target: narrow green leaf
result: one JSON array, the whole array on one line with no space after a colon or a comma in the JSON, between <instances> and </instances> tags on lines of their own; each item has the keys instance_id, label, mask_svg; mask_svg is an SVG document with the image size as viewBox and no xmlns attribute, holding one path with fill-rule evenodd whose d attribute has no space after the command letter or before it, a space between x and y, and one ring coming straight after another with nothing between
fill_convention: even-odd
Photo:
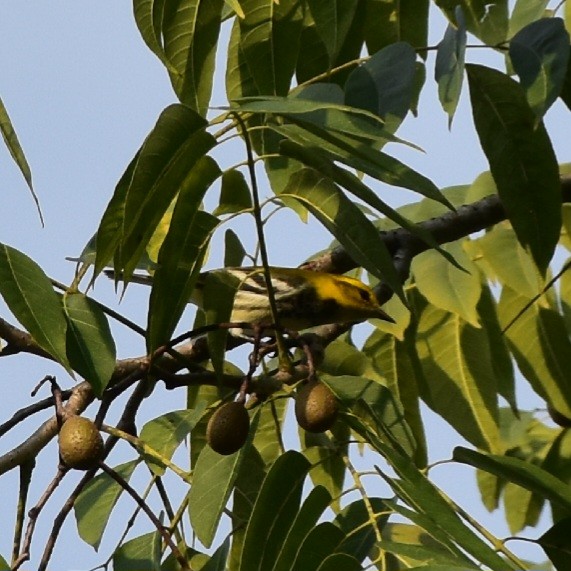
<instances>
[{"instance_id":1,"label":"narrow green leaf","mask_svg":"<svg viewBox=\"0 0 571 571\"><path fill-rule=\"evenodd\" d=\"M182 183L169 228L158 255L157 268L154 277L149 306L148 325L148 347L149 353L169 340L190 297L196 283L211 235L218 223L217 218L199 209L204 194L221 173L215 161L209 157L202 157L190 171Z\"/></svg>"},{"instance_id":2,"label":"narrow green leaf","mask_svg":"<svg viewBox=\"0 0 571 571\"><path fill-rule=\"evenodd\" d=\"M568 485L545 470L521 459L508 456L501 456L479 452L456 446L453 453L453 459L458 462L470 465L502 477L536 493L541 496L553 502L557 503L571 514L571 492Z\"/></svg>"},{"instance_id":3,"label":"narrow green leaf","mask_svg":"<svg viewBox=\"0 0 571 571\"><path fill-rule=\"evenodd\" d=\"M526 26L515 35L510 42L509 51L510 58L515 71L520 76L521 84L525 88L527 100L539 121L560 94L566 74L569 58L569 35L565 29L563 20L559 18L543 18Z\"/></svg>"},{"instance_id":4,"label":"narrow green leaf","mask_svg":"<svg viewBox=\"0 0 571 571\"><path fill-rule=\"evenodd\" d=\"M245 17L239 20L239 25L241 29L240 48L259 93L271 95L284 95L288 92L297 60L303 17L301 6L296 0L283 0L278 4L270 0L243 0L241 4Z\"/></svg>"},{"instance_id":5,"label":"narrow green leaf","mask_svg":"<svg viewBox=\"0 0 571 571\"><path fill-rule=\"evenodd\" d=\"M416 70L416 54L411 45L405 42L397 42L381 49L363 64L354 69L351 73L345 85L345 103L351 106L365 109L383 118L390 131L394 132L409 111L412 101Z\"/></svg>"},{"instance_id":6,"label":"narrow green leaf","mask_svg":"<svg viewBox=\"0 0 571 571\"><path fill-rule=\"evenodd\" d=\"M70 366L66 353L66 337L67 323L61 302L53 289L49 279L37 263L21 252L4 244L0 244L0 293L9 309L40 346L69 371L71 371Z\"/></svg>"},{"instance_id":7,"label":"narrow green leaf","mask_svg":"<svg viewBox=\"0 0 571 571\"><path fill-rule=\"evenodd\" d=\"M321 154L332 160L341 162L376 179L391 185L408 189L440 202L451 208L451 206L432 181L391 156L376 150L356 138L338 133L334 133L310 123L296 121L299 125L270 126L277 132L285 136L294 142L311 150L318 148Z\"/></svg>"},{"instance_id":8,"label":"narrow green leaf","mask_svg":"<svg viewBox=\"0 0 571 571\"><path fill-rule=\"evenodd\" d=\"M491 171L498 188L499 195L521 244L529 249L541 273L545 273L559 239L561 227L561 195L558 164L550 141L543 124L536 125L535 118L525 99L523 89L516 82L500 72L483 66L471 64L467 67L474 120L480 141L491 167Z\"/></svg>"},{"instance_id":9,"label":"narrow green leaf","mask_svg":"<svg viewBox=\"0 0 571 571\"><path fill-rule=\"evenodd\" d=\"M200 402L195 409L191 410L187 409L169 412L154 419L146 423L141 430L139 438L161 455L163 457L170 460L174 452L203 416L206 408L206 403ZM153 473L160 476L164 474L166 469L164 465L154 462L152 458L148 458L147 462Z\"/></svg>"},{"instance_id":10,"label":"narrow green leaf","mask_svg":"<svg viewBox=\"0 0 571 571\"><path fill-rule=\"evenodd\" d=\"M166 2L162 18L162 33L164 44L164 53L170 64L169 72L174 89L180 101L198 112L201 116L206 116L212 92L216 50L221 24L223 0L181 0L176 2Z\"/></svg>"},{"instance_id":11,"label":"narrow green leaf","mask_svg":"<svg viewBox=\"0 0 571 571\"><path fill-rule=\"evenodd\" d=\"M391 257L375 226L366 218L359 208L344 195L335 184L312 169L303 168L292 180L281 196L290 197L299 201L336 237L347 250L355 262L383 281L404 300L402 285L394 267Z\"/></svg>"},{"instance_id":12,"label":"narrow green leaf","mask_svg":"<svg viewBox=\"0 0 571 571\"><path fill-rule=\"evenodd\" d=\"M560 94L561 99L570 110L571 108L571 56L569 59L565 76ZM571 21L571 8L568 7L571 5L566 3L566 10L570 12L569 20ZM568 33L571 28L571 26L568 27ZM571 52L571 47L569 49Z\"/></svg>"},{"instance_id":13,"label":"narrow green leaf","mask_svg":"<svg viewBox=\"0 0 571 571\"><path fill-rule=\"evenodd\" d=\"M491 358L487 335L482 329L478 329L465 322L458 316L428 305L420 316L417 335L417 349L424 373L423 377L427 382L420 387L421 394L426 403L438 414L442 416L465 438L477 446L494 451L501 451L498 427L498 411L496 381L491 362Z\"/></svg>"},{"instance_id":14,"label":"narrow green leaf","mask_svg":"<svg viewBox=\"0 0 571 571\"><path fill-rule=\"evenodd\" d=\"M252 515L247 525L239 571L260 571L271 568L281 550L288 533L292 526L299 509L303 484L310 466L308 461L299 453L292 451L288 451L279 457L272 466L263 483L253 509ZM266 538L264 542L260 543L260 537Z\"/></svg>"},{"instance_id":15,"label":"narrow green leaf","mask_svg":"<svg viewBox=\"0 0 571 571\"><path fill-rule=\"evenodd\" d=\"M466 42L467 38L464 17L461 8L457 8L456 18L457 26L449 24L442 40L438 45L435 67L435 79L438 84L439 101L449 118L449 129L451 126L452 120L457 107L462 87L464 71Z\"/></svg>"},{"instance_id":16,"label":"narrow green leaf","mask_svg":"<svg viewBox=\"0 0 571 571\"><path fill-rule=\"evenodd\" d=\"M219 203L213 212L216 217L225 214L232 214L250 209L252 206L251 192L242 173L236 169L232 169L225 171L222 175L222 182Z\"/></svg>"},{"instance_id":17,"label":"narrow green leaf","mask_svg":"<svg viewBox=\"0 0 571 571\"><path fill-rule=\"evenodd\" d=\"M226 571L228 558L230 549L230 537L228 537L218 548L212 555L208 562L204 566L200 567L200 571Z\"/></svg>"},{"instance_id":18,"label":"narrow green leaf","mask_svg":"<svg viewBox=\"0 0 571 571\"><path fill-rule=\"evenodd\" d=\"M157 531L131 539L122 544L113 554L113 567L114 571L160 571L160 563L162 554L161 543L161 534Z\"/></svg>"},{"instance_id":19,"label":"narrow green leaf","mask_svg":"<svg viewBox=\"0 0 571 571\"><path fill-rule=\"evenodd\" d=\"M332 499L328 491L323 486L315 486L308 495L295 518L284 542L274 565L271 571L291 571L296 554L303 540L307 535L315 526Z\"/></svg>"},{"instance_id":20,"label":"narrow green leaf","mask_svg":"<svg viewBox=\"0 0 571 571\"><path fill-rule=\"evenodd\" d=\"M448 262L437 251L429 250L414 258L411 269L419 291L429 302L437 307L456 314L475 327L480 327L476 307L481 294L482 286L478 270L464 250L460 241L442 246L457 262L466 271L462 271Z\"/></svg>"},{"instance_id":21,"label":"narrow green leaf","mask_svg":"<svg viewBox=\"0 0 571 571\"><path fill-rule=\"evenodd\" d=\"M568 372L571 368L571 345L563 318L558 312L548 307L544 299L540 298L525 311L505 332L508 344L521 372L529 382L536 393L567 417L571 417L571 388L569 384ZM498 305L498 317L501 325L504 329L530 300L519 295L508 287L504 287Z\"/></svg>"},{"instance_id":22,"label":"narrow green leaf","mask_svg":"<svg viewBox=\"0 0 571 571\"><path fill-rule=\"evenodd\" d=\"M67 336L67 354L71 367L90 383L96 395L100 398L111 377L116 365L116 349L106 316L98 305L85 295L78 293L70 293L63 296L63 307L68 321Z\"/></svg>"},{"instance_id":23,"label":"narrow green leaf","mask_svg":"<svg viewBox=\"0 0 571 571\"><path fill-rule=\"evenodd\" d=\"M40 218L43 224L43 218L38 198L33 187L31 171L23 150L20 144L16 133L14 129L6 108L2 100L0 98L0 131L7 147L12 157L23 176L27 184L37 208Z\"/></svg>"},{"instance_id":24,"label":"narrow green leaf","mask_svg":"<svg viewBox=\"0 0 571 571\"><path fill-rule=\"evenodd\" d=\"M204 447L200 454L193 473L193 484L190 489L188 502L191 525L194 532L203 545L210 547L214 538L221 516L230 496L243 458L248 445L247 444L237 452L228 456L223 456L215 452L208 446Z\"/></svg>"},{"instance_id":25,"label":"narrow green leaf","mask_svg":"<svg viewBox=\"0 0 571 571\"><path fill-rule=\"evenodd\" d=\"M77 523L78 533L83 540L97 550L113 509L123 491L122 487L106 473L101 473L89 482L84 488L74 503L74 512ZM113 468L124 480L128 482L139 460L133 460Z\"/></svg>"},{"instance_id":26,"label":"narrow green leaf","mask_svg":"<svg viewBox=\"0 0 571 571\"><path fill-rule=\"evenodd\" d=\"M148 48L152 51L169 70L176 73L176 70L165 54L161 30L164 10L166 0L133 0L133 10L136 24L143 39Z\"/></svg>"},{"instance_id":27,"label":"narrow green leaf","mask_svg":"<svg viewBox=\"0 0 571 571\"><path fill-rule=\"evenodd\" d=\"M10 566L2 556L0 556L0 571L10 571L11 566Z\"/></svg>"}]
</instances>

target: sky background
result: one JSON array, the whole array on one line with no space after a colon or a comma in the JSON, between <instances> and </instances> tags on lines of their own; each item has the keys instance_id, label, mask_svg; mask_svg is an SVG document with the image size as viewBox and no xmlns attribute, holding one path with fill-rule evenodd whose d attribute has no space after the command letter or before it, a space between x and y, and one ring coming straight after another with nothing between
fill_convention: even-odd
<instances>
[{"instance_id":1,"label":"sky background","mask_svg":"<svg viewBox=\"0 0 571 571\"><path fill-rule=\"evenodd\" d=\"M74 268L64 257L77 255L93 234L118 179L163 109L175 100L165 69L145 46L135 26L130 3L107 0L92 2L79 0L44 3L24 0L5 4L0 24L0 93L28 159L46 223L43 229L27 187L7 151L0 147L0 240L30 256L53 278L69 284ZM430 54L427 69L427 83L420 102L419 119L408 118L397 135L424 148L424 154L402 146L389 145L386 150L433 180L440 187L469 183L488 167L475 135L465 89L451 130L439 105L433 77L434 53ZM38 359L16 356L0 359L1 404L0 423L17 409L31 403L30 391L45 374L55 374L65 388L74 383L57 365ZM313 221L303 226L292 214L276 216L277 232L268 234L271 264L296 266L310 254L327 247L331 238ZM434 481L498 535L509 535L499 513L489 516L480 503L470 468L443 466L432 471ZM61 570L86 570L102 562L122 528L112 522L114 531L105 538L99 555L77 537L73 518L68 519L49 568ZM0 553L9 560L18 480L16 470L0 477ZM570 113L557 101L545 119L560 162L569 161ZM449 457L453 446L462 440L434 415L426 412L431 461ZM30 569L38 562L55 514L69 493L69 484L49 502L37 526ZM57 450L54 444L41 453L29 500L34 504L57 469ZM149 419L171 409L184 407L184 391L166 392L160 387L141 411L140 420ZM148 291L131 287L120 306L122 312L144 326ZM120 358L144 353L144 342L113 324ZM0 454L10 450L38 425L40 414L0 439ZM383 198L395 206L414 199L412 193L389 187L378 187ZM118 306L112 283L98 280L93 294L102 302ZM501 66L501 59L486 50L468 50L467 60ZM523 382L519 384L520 405L523 409L543 406ZM434 8L430 45L435 45L443 35L445 22ZM218 74L212 105L224 105L223 77ZM235 143L226 157L230 164L243 160L243 149ZM150 524L141 516L134 534L151 530ZM249 235L245 243L253 244L253 225L238 228ZM524 552L538 559L544 558L540 551L529 547ZM132 504L123 501L124 515L132 513ZM0 316L10 316L0 302ZM81 475L75 473L66 482L77 481ZM532 529L528 533L533 538L541 533ZM543 529L550 521L543 515ZM86 415L94 417L95 406Z\"/></svg>"}]
</instances>

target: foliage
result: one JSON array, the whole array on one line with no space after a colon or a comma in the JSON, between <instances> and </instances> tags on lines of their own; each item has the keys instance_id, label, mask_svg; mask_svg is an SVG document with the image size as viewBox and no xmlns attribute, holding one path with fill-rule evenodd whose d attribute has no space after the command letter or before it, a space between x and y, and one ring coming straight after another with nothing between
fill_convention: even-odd
<instances>
[{"instance_id":1,"label":"foliage","mask_svg":"<svg viewBox=\"0 0 571 571\"><path fill-rule=\"evenodd\" d=\"M122 540L111 557L114 569L289 570L401 569L510 571L531 568L431 482L422 414L422 402L447 422L475 449L455 448L451 461L477 467L482 502L494 510L502 497L511 532L535 525L544 503L551 505L554 526L537 539L556 570L566 569L569 550L571 458L567 428L571 423L571 286L567 261L559 272L553 256L571 248L569 166L558 164L542 118L558 97L571 109L570 12L568 3L549 10L545 0L518 0L510 11L507 0L435 0L431 16L449 20L442 41L428 46L429 0L235 0L202 2L195 0L134 1L134 19L144 41L162 63L178 100L163 111L118 182L92 240L84 249L74 284L61 288L30 258L8 245L0 244L0 292L23 331L0 319L0 335L7 343L0 356L26 351L55 361L87 381L62 397L81 412L97 398L99 425L113 402L134 386L116 427L106 426L106 449L131 443L137 457L97 476L89 471L60 513L63 520L74 502L79 535L97 549L121 493L138 494L127 482L138 465L145 466L165 505L149 534ZM295 352L293 374L281 349L278 360L265 359L261 372L247 362L229 363L230 350L242 342L215 331L191 344L185 336L172 340L208 256L212 238L237 217L254 217L259 231L256 252L249 252L238 233L227 229L223 262L238 265L246 258L265 266L264 226L271 232L270 213L290 207L303 222L311 213L337 241L330 251L317 257L309 266L331 272L365 269L395 323L374 322L365 341L357 347L343 327L316 330L305 355L342 406L337 423L325 434L300 433L298 450L283 450L282 432L294 384L311 374L300 352ZM403 121L414 121L421 90L435 92L451 125L466 82L475 126L491 171L460 187L439 189L431 180L385 152L386 142L418 148L395 134ZM143 267L155 275L144 334L148 356L117 361L108 316L134 326L86 294L90 264L95 278L108 266L126 283ZM245 447L230 456L220 456L205 444L206 422L216 407L239 391L248 378L250 431ZM159 390L159 379L169 388L188 387L182 410L166 411L136 432L133 419L141 401ZM529 383L559 426L546 426L531 412L517 410L515 379ZM209 290L206 312L197 316L197 326L226 322L231 296L223 285ZM216 50L226 33L226 108L210 109ZM0 101L0 129L31 190L31 173L7 114ZM18 465L24 478L32 478L37 443L0 458L0 474ZM386 185L415 192L419 201L395 210L382 198ZM473 45L505 55L506 69L495 69L471 62ZM369 486L355 466L356 447L367 450L374 484ZM179 480L186 493L175 507L162 479L167 474ZM228 164L226 146L237 137L246 145L240 164ZM172 457L183 440L191 443L188 467L178 467ZM31 535L25 538L11 564L17 568L29 557ZM270 192L261 198L257 162L264 167ZM221 199L208 211L203 202L218 190ZM435 70L427 72L429 52L436 50ZM18 425L18 418L0 426L0 435ZM38 568L48 566L49 549ZM194 534L201 546L188 547ZM43 506L29 516L34 524ZM45 430L58 432L55 420Z\"/></svg>"}]
</instances>

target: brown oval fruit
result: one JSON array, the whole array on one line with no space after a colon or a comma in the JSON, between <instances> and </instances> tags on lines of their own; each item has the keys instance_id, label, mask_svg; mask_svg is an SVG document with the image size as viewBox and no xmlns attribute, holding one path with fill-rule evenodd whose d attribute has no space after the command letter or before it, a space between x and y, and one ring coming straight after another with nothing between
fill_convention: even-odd
<instances>
[{"instance_id":1,"label":"brown oval fruit","mask_svg":"<svg viewBox=\"0 0 571 571\"><path fill-rule=\"evenodd\" d=\"M228 402L216 410L208 422L206 436L208 443L213 450L222 455L228 455L232 454L241 448L244 444L248 436L250 423L248 413L243 404L236 402Z\"/></svg>"},{"instance_id":2,"label":"brown oval fruit","mask_svg":"<svg viewBox=\"0 0 571 571\"><path fill-rule=\"evenodd\" d=\"M309 432L317 433L326 431L332 427L337 417L339 409L337 401L331 390L325 384L318 382L311 382L307 384L297 393L295 407L295 413L298 424L304 429Z\"/></svg>"},{"instance_id":3,"label":"brown oval fruit","mask_svg":"<svg viewBox=\"0 0 571 571\"><path fill-rule=\"evenodd\" d=\"M59 448L60 456L65 465L71 468L82 470L87 470L96 466L101 458L103 451L103 440L99 431L93 422L89 419L79 416L71 416L64 423L59 432Z\"/></svg>"}]
</instances>

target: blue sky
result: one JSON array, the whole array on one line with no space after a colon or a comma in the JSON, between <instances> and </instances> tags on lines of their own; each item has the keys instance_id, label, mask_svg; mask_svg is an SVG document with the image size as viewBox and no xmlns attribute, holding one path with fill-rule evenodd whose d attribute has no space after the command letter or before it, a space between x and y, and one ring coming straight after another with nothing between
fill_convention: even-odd
<instances>
[{"instance_id":1,"label":"blue sky","mask_svg":"<svg viewBox=\"0 0 571 571\"><path fill-rule=\"evenodd\" d=\"M2 175L0 218L0 240L21 250L37 261L50 276L67 283L72 279L73 267L64 257L78 254L95 229L120 175L165 106L175 100L165 70L142 42L134 23L130 3L113 1L89 2L83 0L41 3L22 0L4 7L0 27L0 95L5 103L31 167L35 189L40 199L47 226L42 228L26 185L6 150L0 149L0 167ZM428 80L420 106L420 118L407 120L398 134L424 148L425 154L402 147L386 147L398 157L433 180L440 187L471 182L487 166L474 132L465 89L450 133L447 127L447 118L438 105L435 85L432 81L434 58L431 54L427 70ZM65 387L73 383L61 369L38 359L11 357L0 360L0 379L4 386L0 421L9 417L16 409L30 403L29 393L38 380L47 374L57 374ZM312 252L327 247L331 239L313 222L306 226L295 226L295 231L270 237L270 257L275 265L297 265ZM484 519L499 535L506 533L499 514L488 517L479 504L472 474L467 468L458 468L451 479L445 467L434 470L435 479L458 501ZM88 569L103 560L77 538L72 519L68 521L52 561L51 569ZM0 553L8 559L11 547L11 530L16 498L17 475L15 471L0 478L0 514L4 523L0 539ZM569 112L559 102L549 111L546 122L560 161L568 161ZM431 458L448 457L456 435L430 414ZM58 491L41 517L36 534L32 562L38 561L55 513L67 495ZM39 455L40 467L30 496L35 503L44 485L56 471L57 451L52 445ZM152 405L143 407L142 419L185 405L183 393L169 394L159 390ZM144 325L146 292L131 288L120 307L127 315ZM141 341L116 327L120 357L142 354L145 348ZM1 440L0 454L19 442L38 423L35 418ZM105 303L115 304L117 300L111 283L99 281L94 294ZM383 197L395 205L411 200L414 195L395 189L383 189ZM521 393L523 407L543 406L525 387ZM469 61L491 61L487 50L468 50ZM432 33L432 44L436 44L444 30L441 16ZM213 104L225 103L219 76ZM103 554L115 544L113 538L107 538L102 547ZM284 217L279 224L298 224L294 216ZM240 147L235 147L237 155L229 157L232 162L242 160ZM151 530L144 519L138 531ZM126 515L131 513L129 502L124 502ZM502 65L498 57L492 58L493 65ZM8 315L0 303L0 316Z\"/></svg>"}]
</instances>

